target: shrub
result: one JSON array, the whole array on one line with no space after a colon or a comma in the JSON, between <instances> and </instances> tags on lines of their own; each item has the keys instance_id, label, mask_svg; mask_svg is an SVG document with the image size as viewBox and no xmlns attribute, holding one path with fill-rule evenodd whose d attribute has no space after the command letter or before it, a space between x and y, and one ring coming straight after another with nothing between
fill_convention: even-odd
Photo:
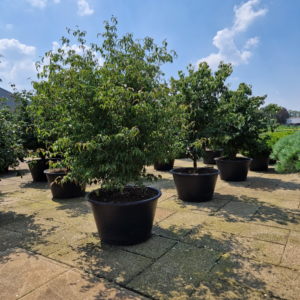
<instances>
[{"instance_id":1,"label":"shrub","mask_svg":"<svg viewBox=\"0 0 300 300\"><path fill-rule=\"evenodd\" d=\"M268 146L270 146L272 148L280 139L295 133L295 131L290 130L288 131L282 131L278 132L268 133L266 134L270 137L269 138L267 142ZM265 136L267 135L263 135L261 136Z\"/></svg>"},{"instance_id":2,"label":"shrub","mask_svg":"<svg viewBox=\"0 0 300 300\"><path fill-rule=\"evenodd\" d=\"M300 171L300 131L291 135L282 138L274 145L272 155L271 153L271 158L278 160L275 168L279 173L295 173Z\"/></svg>"},{"instance_id":3,"label":"shrub","mask_svg":"<svg viewBox=\"0 0 300 300\"><path fill-rule=\"evenodd\" d=\"M163 63L172 62L176 53L167 51L167 44L164 40L162 47L157 46L151 38L147 37L143 40L134 40L132 34L127 34L119 39L117 35L117 20L112 17L112 24L105 22L105 32L100 35L104 39L102 45L92 44L90 48L85 45L85 39L86 32L77 30L72 33L78 39L83 55L78 54L69 46L70 40L66 38L62 38L63 47L59 49L57 53L51 51L46 54L48 64L40 65L41 69L39 76L42 80L33 84L37 94L33 96L30 108L35 117L35 121L41 136L46 138L57 134L57 140L53 145L54 152L62 151L65 160L57 165L67 167L70 171L64 178L62 182L75 180L81 184L100 183L102 188L122 190L129 181L141 186L143 185L141 175L150 180L157 178L153 175L146 174L144 166L153 164L156 160L163 161L167 154L177 149L178 129L183 120L184 113L169 94L169 88L163 80L164 75L160 68ZM96 56L99 52L104 61L101 67Z\"/></svg>"}]
</instances>

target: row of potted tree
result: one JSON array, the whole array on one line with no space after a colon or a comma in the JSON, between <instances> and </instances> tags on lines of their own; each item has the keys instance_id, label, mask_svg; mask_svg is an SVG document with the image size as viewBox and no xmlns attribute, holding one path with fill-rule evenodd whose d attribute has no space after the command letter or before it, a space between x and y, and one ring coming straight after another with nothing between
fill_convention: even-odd
<instances>
[{"instance_id":1,"label":"row of potted tree","mask_svg":"<svg viewBox=\"0 0 300 300\"><path fill-rule=\"evenodd\" d=\"M197 69L189 65L187 75L179 71L179 79L171 78L170 86L165 82L161 64L172 62L176 55L174 51L168 52L166 40L160 48L151 38L147 37L143 40L134 40L132 34L127 34L119 39L117 35L117 20L113 17L111 23L105 21L105 32L100 35L103 39L102 45L92 44L89 48L85 43L86 32L78 30L74 31L68 30L78 41L83 54L79 54L69 46L70 42L68 38L62 38L62 46L57 52L49 51L41 62L37 62L40 81L33 83L34 93L30 95L30 104L26 110L32 119L32 127L39 142L43 142L44 147L37 147L41 160L45 160L45 155L49 156L49 168L45 170L53 195L59 198L73 197L83 195L86 185L97 184L101 188L91 192L85 197L91 204L100 237L106 243L118 245L139 243L150 237L157 201L161 194L160 190L144 186L145 179L149 181L157 180L159 176L147 173L145 167L148 165L170 163L183 150L193 162L193 167L172 170L179 198L185 201L207 201L212 198L218 174L225 180L246 180L251 158L236 157L237 153L251 149L259 139L260 134L268 130L267 123L259 108L264 102L265 97L251 97L251 86L242 83L236 91L231 91L225 82L232 72L232 66L221 62L215 74L204 61ZM225 157L216 159L218 169L197 167L197 161L202 157L206 157L206 147L215 150L224 149ZM104 63L100 66L96 53L100 53ZM34 163L30 161L30 169L34 169Z\"/></svg>"}]
</instances>

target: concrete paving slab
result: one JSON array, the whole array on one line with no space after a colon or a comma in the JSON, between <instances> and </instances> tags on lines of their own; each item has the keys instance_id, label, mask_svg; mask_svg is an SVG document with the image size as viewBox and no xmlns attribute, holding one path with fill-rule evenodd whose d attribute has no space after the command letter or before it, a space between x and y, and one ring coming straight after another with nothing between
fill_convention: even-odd
<instances>
[{"instance_id":1,"label":"concrete paving slab","mask_svg":"<svg viewBox=\"0 0 300 300\"><path fill-rule=\"evenodd\" d=\"M279 264L285 248L285 245L284 245L257 240L250 238L245 238L235 235L222 232L214 231L209 231L203 228L197 228L182 240L187 243L191 243L199 247L203 247L207 249L211 249L219 251L223 253L233 253L247 258L251 258L255 260L266 262L274 264Z\"/></svg>"},{"instance_id":2,"label":"concrete paving slab","mask_svg":"<svg viewBox=\"0 0 300 300\"><path fill-rule=\"evenodd\" d=\"M65 227L63 224L50 220L38 218L23 218L23 219L8 223L3 225L3 229L4 228L27 235L29 235L37 237L44 237L46 236L65 229Z\"/></svg>"},{"instance_id":3,"label":"concrete paving slab","mask_svg":"<svg viewBox=\"0 0 300 300\"><path fill-rule=\"evenodd\" d=\"M186 202L181 200L176 196L175 196L168 199L163 202L158 204L158 207L162 208L171 209L175 211L189 211L197 213L211 213L215 212L221 207L225 205L229 200L214 199L214 197L211 201L203 202Z\"/></svg>"},{"instance_id":4,"label":"concrete paving slab","mask_svg":"<svg viewBox=\"0 0 300 300\"><path fill-rule=\"evenodd\" d=\"M297 270L300 270L300 232L294 231L293 230L290 234L284 253L284 254L282 258L281 265L287 267Z\"/></svg>"},{"instance_id":5,"label":"concrete paving slab","mask_svg":"<svg viewBox=\"0 0 300 300\"><path fill-rule=\"evenodd\" d=\"M171 209L167 209L159 207L156 208L156 209L154 222L156 223L161 221L167 218L173 214L177 212L177 210Z\"/></svg>"},{"instance_id":6,"label":"concrete paving slab","mask_svg":"<svg viewBox=\"0 0 300 300\"><path fill-rule=\"evenodd\" d=\"M169 239L153 235L145 242L137 245L129 246L124 246L116 247L133 253L134 253L151 258L156 259L160 257L173 247L177 242L171 239Z\"/></svg>"},{"instance_id":7,"label":"concrete paving slab","mask_svg":"<svg viewBox=\"0 0 300 300\"><path fill-rule=\"evenodd\" d=\"M0 299L6 300L13 299L17 299L41 286L61 274L65 273L67 269L44 260L43 258L21 249L13 249L0 253Z\"/></svg>"},{"instance_id":8,"label":"concrete paving slab","mask_svg":"<svg viewBox=\"0 0 300 300\"><path fill-rule=\"evenodd\" d=\"M221 255L220 252L203 249L200 249L194 246L181 243L179 243L175 246L140 275L130 282L127 286L133 289L156 299L188 299L190 295L194 292L200 281L204 279L207 273L209 272Z\"/></svg>"},{"instance_id":9,"label":"concrete paving slab","mask_svg":"<svg viewBox=\"0 0 300 300\"><path fill-rule=\"evenodd\" d=\"M300 292L300 272L291 270L289 269L258 262L242 258L232 255L224 255L217 265L213 269L210 274L211 278L217 278L229 282L235 282L242 285L270 295L284 299L298 300Z\"/></svg>"},{"instance_id":10,"label":"concrete paving slab","mask_svg":"<svg viewBox=\"0 0 300 300\"><path fill-rule=\"evenodd\" d=\"M266 294L260 293L251 289L247 288L234 284L218 280L209 281L201 282L200 285L195 292L191 297L190 300L259 300L272 299Z\"/></svg>"},{"instance_id":11,"label":"concrete paving slab","mask_svg":"<svg viewBox=\"0 0 300 300\"><path fill-rule=\"evenodd\" d=\"M246 203L234 201L232 201L228 203L218 211L215 215L217 216L221 216L225 218L236 219L240 219L240 218L244 219L248 219L255 214L259 207L259 205L252 203Z\"/></svg>"},{"instance_id":12,"label":"concrete paving slab","mask_svg":"<svg viewBox=\"0 0 300 300\"><path fill-rule=\"evenodd\" d=\"M119 287L102 279L100 279L88 274L82 274L70 270L60 275L36 290L27 295L21 299L28 300L68 300L106 300L142 300L143 298L129 291Z\"/></svg>"},{"instance_id":13,"label":"concrete paving slab","mask_svg":"<svg viewBox=\"0 0 300 300\"><path fill-rule=\"evenodd\" d=\"M2 235L1 234L0 243L0 251L5 251L9 249L17 247L27 249L33 244L41 242L36 238L31 236L22 235L21 233L10 231L7 232Z\"/></svg>"},{"instance_id":14,"label":"concrete paving slab","mask_svg":"<svg viewBox=\"0 0 300 300\"><path fill-rule=\"evenodd\" d=\"M203 227L212 230L220 231L239 235L239 236L255 238L255 239L277 243L282 244L286 244L289 234L289 230L281 228L272 227L258 224L252 221L240 221L227 219L227 220L217 217L210 217L203 223Z\"/></svg>"},{"instance_id":15,"label":"concrete paving slab","mask_svg":"<svg viewBox=\"0 0 300 300\"><path fill-rule=\"evenodd\" d=\"M86 271L115 282L125 284L138 274L147 268L151 264L152 260L148 258L113 247L100 242L99 238L91 237L82 240L49 256L51 258L56 260Z\"/></svg>"},{"instance_id":16,"label":"concrete paving slab","mask_svg":"<svg viewBox=\"0 0 300 300\"><path fill-rule=\"evenodd\" d=\"M192 229L200 225L204 220L208 218L208 215L206 214L195 213L183 211L182 213L181 211L174 214L162 221L153 226L153 232L155 235L159 235L179 240L189 233Z\"/></svg>"},{"instance_id":17,"label":"concrete paving slab","mask_svg":"<svg viewBox=\"0 0 300 300\"><path fill-rule=\"evenodd\" d=\"M77 231L72 228L67 228L48 235L39 240L39 243L34 243L30 244L29 249L44 256L49 256L49 255L67 247L68 247L78 241L83 239L87 237L87 233L79 232Z\"/></svg>"}]
</instances>

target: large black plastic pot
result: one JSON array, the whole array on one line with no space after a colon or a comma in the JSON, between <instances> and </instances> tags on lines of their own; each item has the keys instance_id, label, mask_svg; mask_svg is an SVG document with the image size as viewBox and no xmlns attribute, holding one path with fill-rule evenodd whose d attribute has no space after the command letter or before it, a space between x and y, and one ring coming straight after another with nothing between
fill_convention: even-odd
<instances>
[{"instance_id":1,"label":"large black plastic pot","mask_svg":"<svg viewBox=\"0 0 300 300\"><path fill-rule=\"evenodd\" d=\"M52 193L53 198L64 199L81 197L85 195L85 185L83 188L79 185L74 182L67 182L62 185L55 182L56 177L62 177L66 176L66 174L63 170L57 169L52 169L50 170L48 169L44 171Z\"/></svg>"},{"instance_id":2,"label":"large black plastic pot","mask_svg":"<svg viewBox=\"0 0 300 300\"><path fill-rule=\"evenodd\" d=\"M269 159L269 165L277 164L275 163L278 162L274 159Z\"/></svg>"},{"instance_id":3,"label":"large black plastic pot","mask_svg":"<svg viewBox=\"0 0 300 300\"><path fill-rule=\"evenodd\" d=\"M252 159L250 158L239 157L234 161L223 159L222 157L220 158L215 158L217 165L217 166L221 173L220 176L222 180L229 181L246 181L248 172Z\"/></svg>"},{"instance_id":4,"label":"large black plastic pot","mask_svg":"<svg viewBox=\"0 0 300 300\"><path fill-rule=\"evenodd\" d=\"M184 201L191 202L203 202L208 201L212 199L215 187L217 181L218 175L220 171L216 169L206 168L215 171L214 173L202 174L183 174L178 172L182 169L180 168L175 169L171 170L175 184L178 196L179 199ZM191 167L187 169L192 169Z\"/></svg>"},{"instance_id":5,"label":"large black plastic pot","mask_svg":"<svg viewBox=\"0 0 300 300\"><path fill-rule=\"evenodd\" d=\"M215 165L216 163L215 158L223 156L222 155L223 149L221 149L217 151L210 150L206 149L207 158L204 158L203 156L203 163L206 164L213 164Z\"/></svg>"},{"instance_id":6,"label":"large black plastic pot","mask_svg":"<svg viewBox=\"0 0 300 300\"><path fill-rule=\"evenodd\" d=\"M161 195L161 192L157 189L151 187L147 187L157 191L158 193L155 197L137 202L127 203L105 203L94 201L89 198L89 194L87 194L86 198L90 203L96 224L101 241L113 245L132 245L140 243L148 239L151 235L152 228L157 204L158 199Z\"/></svg>"},{"instance_id":7,"label":"large black plastic pot","mask_svg":"<svg viewBox=\"0 0 300 300\"><path fill-rule=\"evenodd\" d=\"M173 170L174 162L176 160L172 159L174 160L170 160L169 163L161 163L155 162L154 165L154 169L158 171L170 171L172 168Z\"/></svg>"},{"instance_id":8,"label":"large black plastic pot","mask_svg":"<svg viewBox=\"0 0 300 300\"><path fill-rule=\"evenodd\" d=\"M33 160L37 162L33 163L31 162L33 161L26 161L26 163L27 163L33 179L33 181L39 181L37 182L43 181L47 181L47 178L45 174L44 173L45 170L49 168L49 161L58 161L62 159L56 158L52 158L50 159L39 159Z\"/></svg>"},{"instance_id":9,"label":"large black plastic pot","mask_svg":"<svg viewBox=\"0 0 300 300\"><path fill-rule=\"evenodd\" d=\"M253 158L250 165L250 171L268 171L269 159L269 157L265 157L263 158Z\"/></svg>"}]
</instances>

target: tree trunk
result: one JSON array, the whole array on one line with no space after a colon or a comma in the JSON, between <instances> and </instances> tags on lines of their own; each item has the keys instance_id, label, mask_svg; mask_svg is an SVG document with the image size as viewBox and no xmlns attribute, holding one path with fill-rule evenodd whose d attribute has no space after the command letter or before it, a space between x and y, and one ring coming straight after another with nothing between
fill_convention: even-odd
<instances>
[{"instance_id":1,"label":"tree trunk","mask_svg":"<svg viewBox=\"0 0 300 300\"><path fill-rule=\"evenodd\" d=\"M233 151L229 153L229 157L231 160L235 160L236 156L237 153L234 151Z\"/></svg>"},{"instance_id":2,"label":"tree trunk","mask_svg":"<svg viewBox=\"0 0 300 300\"><path fill-rule=\"evenodd\" d=\"M193 163L194 172L196 172L197 168L197 160L195 159L194 158Z\"/></svg>"}]
</instances>

